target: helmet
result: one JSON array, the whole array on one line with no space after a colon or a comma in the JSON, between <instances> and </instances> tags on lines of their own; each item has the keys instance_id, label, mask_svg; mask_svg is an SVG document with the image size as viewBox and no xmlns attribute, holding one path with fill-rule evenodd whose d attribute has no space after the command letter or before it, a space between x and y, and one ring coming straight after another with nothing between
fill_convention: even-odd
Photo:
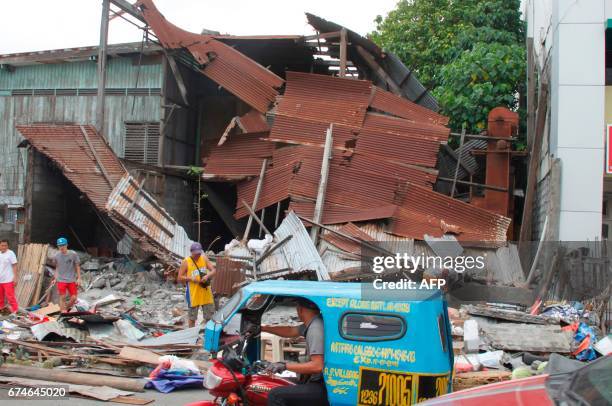
<instances>
[{"instance_id":1,"label":"helmet","mask_svg":"<svg viewBox=\"0 0 612 406\"><path fill-rule=\"evenodd\" d=\"M57 239L56 243L58 247L68 245L68 240L66 238L62 237L61 237Z\"/></svg>"}]
</instances>

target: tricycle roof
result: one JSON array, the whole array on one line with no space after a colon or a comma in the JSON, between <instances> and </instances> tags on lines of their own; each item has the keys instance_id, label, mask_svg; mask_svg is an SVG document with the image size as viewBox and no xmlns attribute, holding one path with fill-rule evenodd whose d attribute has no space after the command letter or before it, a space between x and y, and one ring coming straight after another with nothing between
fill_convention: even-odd
<instances>
[{"instance_id":1,"label":"tricycle roof","mask_svg":"<svg viewBox=\"0 0 612 406\"><path fill-rule=\"evenodd\" d=\"M259 282L253 282L242 288L242 293L247 296L254 294L265 294L283 296L318 297L338 297L354 299L373 299L363 297L364 287L367 283L332 282L318 281L299 281L277 280L270 280ZM389 301L399 302L403 301L410 302L422 300L425 298L429 300L443 300L442 292L438 290L414 289L416 290L405 291L406 295L389 295ZM380 298L374 300L385 300L382 293ZM370 288L369 292L373 292Z\"/></svg>"}]
</instances>

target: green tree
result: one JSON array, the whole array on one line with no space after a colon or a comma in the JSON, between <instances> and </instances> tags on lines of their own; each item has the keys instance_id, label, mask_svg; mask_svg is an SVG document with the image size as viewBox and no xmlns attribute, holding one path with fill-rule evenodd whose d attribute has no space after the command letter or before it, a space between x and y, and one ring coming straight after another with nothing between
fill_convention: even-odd
<instances>
[{"instance_id":1,"label":"green tree","mask_svg":"<svg viewBox=\"0 0 612 406\"><path fill-rule=\"evenodd\" d=\"M520 0L400 0L395 8L384 18L380 16L376 17L377 30L371 34L372 39L383 48L394 53L409 67L414 70L421 82L437 97L443 113L449 116L451 129L459 130L464 123L469 131L474 132L486 128L486 116L491 109L498 106L506 106L512 109L518 109L518 98L524 84L526 58L524 46L524 25L520 18Z\"/></svg>"}]
</instances>

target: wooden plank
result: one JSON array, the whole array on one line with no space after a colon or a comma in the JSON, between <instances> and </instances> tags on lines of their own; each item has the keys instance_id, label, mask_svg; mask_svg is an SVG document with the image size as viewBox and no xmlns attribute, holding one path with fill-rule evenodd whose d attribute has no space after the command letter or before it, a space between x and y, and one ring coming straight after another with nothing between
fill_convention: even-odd
<instances>
[{"instance_id":1,"label":"wooden plank","mask_svg":"<svg viewBox=\"0 0 612 406\"><path fill-rule=\"evenodd\" d=\"M106 84L106 68L107 56L108 34L110 7L110 0L102 0L102 8L100 28L100 34L97 67L97 77L98 81L96 105L96 127L99 133L104 137L105 88Z\"/></svg>"},{"instance_id":2,"label":"wooden plank","mask_svg":"<svg viewBox=\"0 0 612 406\"><path fill-rule=\"evenodd\" d=\"M158 365L159 361L160 354L152 351L140 348L129 346L127 346L122 348L121 352L119 353L119 357L125 359L142 363L153 365ZM196 360L192 360L201 371L206 371L211 363L204 361Z\"/></svg>"},{"instance_id":3,"label":"wooden plank","mask_svg":"<svg viewBox=\"0 0 612 406\"><path fill-rule=\"evenodd\" d=\"M526 189L519 241L519 251L522 255L521 261L523 265L523 269L527 269L530 261L531 251L524 245L529 245L529 241L531 240L533 207L534 205L539 165L540 161L540 155L546 124L548 108L548 87L547 83L541 83L540 92L538 102L536 125L533 142L529 152L529 160L527 185Z\"/></svg>"},{"instance_id":4,"label":"wooden plank","mask_svg":"<svg viewBox=\"0 0 612 406\"><path fill-rule=\"evenodd\" d=\"M164 48L164 53L166 57L170 68L177 84L177 86L183 102L185 106L189 106L187 92L187 88L184 81L183 77L176 62L174 55L169 55Z\"/></svg>"},{"instance_id":5,"label":"wooden plank","mask_svg":"<svg viewBox=\"0 0 612 406\"><path fill-rule=\"evenodd\" d=\"M71 383L81 385L104 386L134 392L143 392L145 380L141 379L132 379L103 375L87 374L50 369L39 368L20 365L8 364L4 363L0 368L0 375L47 380L57 382Z\"/></svg>"},{"instance_id":6,"label":"wooden plank","mask_svg":"<svg viewBox=\"0 0 612 406\"><path fill-rule=\"evenodd\" d=\"M49 303L47 306L34 311L35 314L42 316L46 316L55 313L59 313L60 309L59 305L53 303Z\"/></svg>"},{"instance_id":7,"label":"wooden plank","mask_svg":"<svg viewBox=\"0 0 612 406\"><path fill-rule=\"evenodd\" d=\"M154 399L150 399L140 398L132 396L120 396L111 399L108 401L112 402L124 404L139 405L145 405L150 403L154 401Z\"/></svg>"},{"instance_id":8,"label":"wooden plank","mask_svg":"<svg viewBox=\"0 0 612 406\"><path fill-rule=\"evenodd\" d=\"M403 96L402 91L399 87L380 65L376 62L375 58L369 52L359 45L356 46L357 51L362 58L374 73L382 79L388 86L391 92L399 96Z\"/></svg>"},{"instance_id":9,"label":"wooden plank","mask_svg":"<svg viewBox=\"0 0 612 406\"><path fill-rule=\"evenodd\" d=\"M334 124L330 124L330 128L327 128L321 167L321 171L313 217L313 222L320 223L323 215L323 209L325 198L329 172L330 163L332 156L333 125ZM316 246L319 232L319 227L313 224L310 231L310 235L314 245ZM344 35L346 35L346 30L343 28Z\"/></svg>"},{"instance_id":10,"label":"wooden plank","mask_svg":"<svg viewBox=\"0 0 612 406\"><path fill-rule=\"evenodd\" d=\"M80 128L85 140L88 147L92 154L96 164L100 170L108 184L109 184L111 188L114 188L114 184L111 180L110 177L99 158L95 149L91 143L84 127L81 124Z\"/></svg>"},{"instance_id":11,"label":"wooden plank","mask_svg":"<svg viewBox=\"0 0 612 406\"><path fill-rule=\"evenodd\" d=\"M257 209L257 206L262 187L266 169L268 164L268 158L265 158L263 161L253 201L252 212L249 217L247 223L243 237L243 241L246 241L248 237L252 224L254 213ZM265 226L262 227L265 229Z\"/></svg>"},{"instance_id":12,"label":"wooden plank","mask_svg":"<svg viewBox=\"0 0 612 406\"><path fill-rule=\"evenodd\" d=\"M339 77L346 77L347 61L347 30L343 26L340 33L340 54Z\"/></svg>"}]
</instances>

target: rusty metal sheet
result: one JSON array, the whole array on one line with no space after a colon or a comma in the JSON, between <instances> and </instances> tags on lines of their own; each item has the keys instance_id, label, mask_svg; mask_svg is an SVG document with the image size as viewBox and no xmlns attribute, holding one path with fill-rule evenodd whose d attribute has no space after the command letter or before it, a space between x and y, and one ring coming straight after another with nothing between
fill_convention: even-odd
<instances>
[{"instance_id":1,"label":"rusty metal sheet","mask_svg":"<svg viewBox=\"0 0 612 406\"><path fill-rule=\"evenodd\" d=\"M157 9L152 0L141 0L139 6L145 19L152 29L164 47L172 49L186 48L200 65L204 65L202 73L260 112L265 113L278 95L277 89L284 83L283 79L231 47L217 40L213 36L196 34L184 30L168 22Z\"/></svg>"},{"instance_id":2,"label":"rusty metal sheet","mask_svg":"<svg viewBox=\"0 0 612 406\"><path fill-rule=\"evenodd\" d=\"M321 121L308 119L299 117L295 117L276 115L268 140L282 143L323 147L325 142L326 132L329 127L329 123ZM343 149L351 147L360 130L344 125L334 124L333 131L333 144L334 148Z\"/></svg>"},{"instance_id":3,"label":"rusty metal sheet","mask_svg":"<svg viewBox=\"0 0 612 406\"><path fill-rule=\"evenodd\" d=\"M417 104L413 102L375 86L374 94L369 107L382 112L391 114L398 117L408 119L417 122L423 122L433 124L444 125L448 124L449 118Z\"/></svg>"},{"instance_id":4,"label":"rusty metal sheet","mask_svg":"<svg viewBox=\"0 0 612 406\"><path fill-rule=\"evenodd\" d=\"M261 134L242 134L231 136L226 142L219 146L214 142L209 143L205 150L209 153L205 160L205 165L204 174L209 177L219 177L254 176L260 173L262 163L264 158L271 157L274 149L274 144L263 140Z\"/></svg>"},{"instance_id":5,"label":"rusty metal sheet","mask_svg":"<svg viewBox=\"0 0 612 406\"><path fill-rule=\"evenodd\" d=\"M356 221L366 221L392 218L396 212L397 206L390 205L367 209L343 206L327 202L324 204L322 224L339 224ZM312 219L313 217L315 203L311 201L292 200L289 208L301 216Z\"/></svg>"},{"instance_id":6,"label":"rusty metal sheet","mask_svg":"<svg viewBox=\"0 0 612 406\"><path fill-rule=\"evenodd\" d=\"M239 127L243 133L264 133L269 131L269 127L267 122L265 116L257 111L252 109L248 112L242 115L237 118L237 123Z\"/></svg>"},{"instance_id":7,"label":"rusty metal sheet","mask_svg":"<svg viewBox=\"0 0 612 406\"><path fill-rule=\"evenodd\" d=\"M216 258L216 273L211 285L212 290L216 295L229 296L233 295L238 289L238 285L245 280L245 276L242 271L244 267L244 263L226 257L220 256Z\"/></svg>"},{"instance_id":8,"label":"rusty metal sheet","mask_svg":"<svg viewBox=\"0 0 612 406\"><path fill-rule=\"evenodd\" d=\"M53 161L58 165L68 180L84 193L97 209L104 211L106 201L116 183L127 173L119 160L93 126L81 126L87 134L88 144L79 125L61 125L36 124L24 126L17 126L17 130L24 136L33 147ZM103 170L109 177L108 182L103 172ZM104 167L102 171L99 166ZM89 148L89 143L93 149Z\"/></svg>"},{"instance_id":9,"label":"rusty metal sheet","mask_svg":"<svg viewBox=\"0 0 612 406\"><path fill-rule=\"evenodd\" d=\"M425 188L414 185L410 185L405 194L391 225L389 232L398 235L411 238L422 239L425 234L435 237L440 237L446 233L455 234L458 240L473 242L485 242L494 244L506 241L506 233L511 221L511 219Z\"/></svg>"},{"instance_id":10,"label":"rusty metal sheet","mask_svg":"<svg viewBox=\"0 0 612 406\"><path fill-rule=\"evenodd\" d=\"M341 78L324 75L286 71L287 82L285 91L277 107L276 114L329 123L344 125L355 128L361 128L369 103L372 86L370 81Z\"/></svg>"},{"instance_id":11,"label":"rusty metal sheet","mask_svg":"<svg viewBox=\"0 0 612 406\"><path fill-rule=\"evenodd\" d=\"M355 254L361 254L362 245L354 241L332 232L326 231L321 238L343 251ZM374 241L374 238L362 230L357 226L350 222L349 222L339 227L337 231L362 241L367 242Z\"/></svg>"},{"instance_id":12,"label":"rusty metal sheet","mask_svg":"<svg viewBox=\"0 0 612 406\"><path fill-rule=\"evenodd\" d=\"M106 142L97 132L93 126L36 124L16 127L33 147L57 164L66 178L87 197L98 211L108 214L111 219L124 230L133 241L138 241L139 249L157 256L163 260L174 261L188 254L188 247L191 242L184 231L164 209L160 207L150 195L143 190L136 192L137 183L128 173ZM135 204L129 203L136 197Z\"/></svg>"},{"instance_id":13,"label":"rusty metal sheet","mask_svg":"<svg viewBox=\"0 0 612 406\"><path fill-rule=\"evenodd\" d=\"M410 136L423 137L436 139L441 143L446 143L450 134L450 129L444 126L424 123L420 123L400 118L370 112L366 116L364 124L364 128L395 134Z\"/></svg>"}]
</instances>

